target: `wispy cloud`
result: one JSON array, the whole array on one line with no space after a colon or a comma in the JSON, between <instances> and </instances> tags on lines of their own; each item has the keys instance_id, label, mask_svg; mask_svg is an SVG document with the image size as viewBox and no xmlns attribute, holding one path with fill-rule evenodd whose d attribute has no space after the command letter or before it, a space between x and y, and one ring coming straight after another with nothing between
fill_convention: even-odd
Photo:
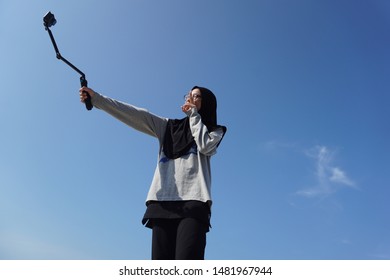
<instances>
[{"instance_id":1,"label":"wispy cloud","mask_svg":"<svg viewBox=\"0 0 390 280\"><path fill-rule=\"evenodd\" d=\"M331 169L332 176L328 179L334 183L338 183L354 187L355 185L355 184L352 180L347 177L344 171L337 167L335 167Z\"/></svg>"},{"instance_id":2,"label":"wispy cloud","mask_svg":"<svg viewBox=\"0 0 390 280\"><path fill-rule=\"evenodd\" d=\"M301 189L297 193L298 195L306 197L322 197L330 195L336 192L343 187L356 188L356 183L352 179L347 176L346 172L339 167L334 165L334 161L335 153L328 148L324 146L317 146L313 148L306 152L307 156L315 160L315 174L316 182L310 187Z\"/></svg>"}]
</instances>

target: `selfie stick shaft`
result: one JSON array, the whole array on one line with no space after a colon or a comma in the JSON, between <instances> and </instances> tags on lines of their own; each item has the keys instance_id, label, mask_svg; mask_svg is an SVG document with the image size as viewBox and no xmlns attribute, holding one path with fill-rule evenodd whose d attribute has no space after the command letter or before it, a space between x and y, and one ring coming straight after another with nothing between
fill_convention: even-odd
<instances>
[{"instance_id":1,"label":"selfie stick shaft","mask_svg":"<svg viewBox=\"0 0 390 280\"><path fill-rule=\"evenodd\" d=\"M69 66L74 70L81 75L80 79L80 83L82 87L87 87L88 85L87 81L85 77L85 74L70 62L61 55L57 46L56 42L52 33L50 29L46 26L46 29L48 32L54 48L55 50L57 59L61 60ZM87 95L87 99L85 99L85 105L87 110L91 110L93 107L90 96L86 91L82 92L85 93Z\"/></svg>"}]
</instances>

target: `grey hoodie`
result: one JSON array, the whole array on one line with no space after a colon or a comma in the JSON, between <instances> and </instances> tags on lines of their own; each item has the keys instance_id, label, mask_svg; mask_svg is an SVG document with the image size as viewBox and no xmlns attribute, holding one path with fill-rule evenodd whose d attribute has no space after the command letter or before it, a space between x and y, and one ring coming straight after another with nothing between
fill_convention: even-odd
<instances>
[{"instance_id":1,"label":"grey hoodie","mask_svg":"<svg viewBox=\"0 0 390 280\"><path fill-rule=\"evenodd\" d=\"M206 126L202 122L200 116L195 107L187 113L190 120L190 128L196 144L190 150L186 155L176 159L170 159L166 157L163 151L163 141L168 119L157 116L145 110L104 96L97 93L92 97L92 102L95 107L104 111L133 128L149 135L156 137L159 141L159 149L158 160L153 179L147 196L146 201L173 201L194 200L211 203L211 180L210 157L216 153L217 147L223 136L223 131L221 127L209 133Z\"/></svg>"}]
</instances>

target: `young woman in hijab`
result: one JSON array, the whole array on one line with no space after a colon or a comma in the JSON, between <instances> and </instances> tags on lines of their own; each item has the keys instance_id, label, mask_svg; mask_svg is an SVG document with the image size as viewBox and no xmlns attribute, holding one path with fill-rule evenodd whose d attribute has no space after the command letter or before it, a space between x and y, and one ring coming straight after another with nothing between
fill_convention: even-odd
<instances>
[{"instance_id":1,"label":"young woman in hijab","mask_svg":"<svg viewBox=\"0 0 390 280\"><path fill-rule=\"evenodd\" d=\"M106 97L86 87L80 88L80 98L83 103L86 98L85 91L90 94L92 103L95 107L104 111L133 128L159 139L159 148L158 162L146 201L147 208L142 221L145 226L152 229L152 259L158 260L167 259L204 259L204 255L206 243L206 233L209 232L212 200L211 195L211 176L210 159L215 153L226 131L226 127L217 125L217 103L215 95L207 88L195 86L185 97L185 102L181 109L187 115L182 119L168 119L157 116L143 109Z\"/></svg>"}]
</instances>

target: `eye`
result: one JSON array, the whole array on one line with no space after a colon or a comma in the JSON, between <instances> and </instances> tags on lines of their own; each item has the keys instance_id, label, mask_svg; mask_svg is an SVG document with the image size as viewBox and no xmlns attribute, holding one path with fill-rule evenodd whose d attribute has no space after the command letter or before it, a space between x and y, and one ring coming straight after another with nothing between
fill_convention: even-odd
<instances>
[{"instance_id":1,"label":"eye","mask_svg":"<svg viewBox=\"0 0 390 280\"><path fill-rule=\"evenodd\" d=\"M202 98L201 95L197 94L194 94L193 97L195 99L201 99Z\"/></svg>"}]
</instances>

